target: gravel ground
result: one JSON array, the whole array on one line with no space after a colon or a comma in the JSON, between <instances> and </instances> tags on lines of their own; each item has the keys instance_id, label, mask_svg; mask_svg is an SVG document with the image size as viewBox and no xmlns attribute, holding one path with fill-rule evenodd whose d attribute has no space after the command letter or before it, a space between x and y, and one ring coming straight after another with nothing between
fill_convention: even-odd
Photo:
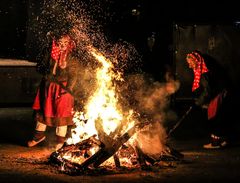
<instances>
[{"instance_id":1,"label":"gravel ground","mask_svg":"<svg viewBox=\"0 0 240 183\"><path fill-rule=\"evenodd\" d=\"M0 136L1 137L0 146L0 182L32 182L36 183L41 182L72 182L70 183L81 182L87 183L94 182L165 182L219 182L239 182L240 178L239 170L240 162L240 146L234 146L220 150L205 150L201 148L206 139L196 138L177 139L172 138L169 145L183 154L184 158L179 161L162 161L156 166L152 166L151 170L145 170L138 169L128 170L124 169L120 170L104 171L100 171L94 174L70 175L60 171L60 167L49 164L49 158L53 150L53 146L50 140L39 145L39 146L31 148L26 147L26 140L30 137L33 126L32 122L31 109L27 108L23 108L19 109L0 109L0 120L2 132ZM49 137L51 137L51 133L49 130Z\"/></svg>"}]
</instances>

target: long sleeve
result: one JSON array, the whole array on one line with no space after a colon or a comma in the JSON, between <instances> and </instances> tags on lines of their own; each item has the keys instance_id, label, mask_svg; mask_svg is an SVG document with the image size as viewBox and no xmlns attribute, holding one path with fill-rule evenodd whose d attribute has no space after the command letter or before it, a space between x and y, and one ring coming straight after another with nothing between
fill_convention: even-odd
<instances>
[{"instance_id":1,"label":"long sleeve","mask_svg":"<svg viewBox=\"0 0 240 183\"><path fill-rule=\"evenodd\" d=\"M73 89L76 84L77 80L77 74L79 71L78 61L77 59L72 57L71 59L70 57L70 60L68 70L68 77L67 88L71 91L73 91Z\"/></svg>"},{"instance_id":2,"label":"long sleeve","mask_svg":"<svg viewBox=\"0 0 240 183\"><path fill-rule=\"evenodd\" d=\"M195 98L194 96L195 100L195 104L198 106L200 106L208 104L210 101L210 97L211 89L209 83L208 75L207 74L203 74L200 81L200 87L194 92Z\"/></svg>"}]
</instances>

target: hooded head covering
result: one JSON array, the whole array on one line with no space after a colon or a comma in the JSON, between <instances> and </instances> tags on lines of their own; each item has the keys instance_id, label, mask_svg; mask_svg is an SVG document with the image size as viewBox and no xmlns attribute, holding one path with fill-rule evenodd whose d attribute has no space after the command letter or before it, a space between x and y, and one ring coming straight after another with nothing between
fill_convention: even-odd
<instances>
[{"instance_id":1,"label":"hooded head covering","mask_svg":"<svg viewBox=\"0 0 240 183\"><path fill-rule=\"evenodd\" d=\"M71 36L65 35L63 36L62 35L62 39L64 37L64 38L69 39L69 44L68 44L66 49L62 51L61 50L59 45L58 45L56 40L53 40L52 44L51 55L52 59L57 62L58 62L59 67L63 69L66 67L66 58L69 52L73 51L72 50L75 46L74 41L69 37Z\"/></svg>"},{"instance_id":2,"label":"hooded head covering","mask_svg":"<svg viewBox=\"0 0 240 183\"><path fill-rule=\"evenodd\" d=\"M187 58L190 59L191 59L191 61L195 63L196 67L194 69L193 67L194 75L194 79L192 87L192 91L197 90L195 89L199 88L199 85L201 77L202 74L208 72L208 69L205 63L204 59L200 53L201 52L195 51L192 52L188 54L187 53Z\"/></svg>"}]
</instances>

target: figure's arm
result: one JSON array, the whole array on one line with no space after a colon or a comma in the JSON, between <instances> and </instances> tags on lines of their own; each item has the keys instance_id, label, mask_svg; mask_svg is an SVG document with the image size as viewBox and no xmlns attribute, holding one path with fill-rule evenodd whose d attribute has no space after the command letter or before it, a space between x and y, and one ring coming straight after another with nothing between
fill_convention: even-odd
<instances>
[{"instance_id":1,"label":"figure's arm","mask_svg":"<svg viewBox=\"0 0 240 183\"><path fill-rule=\"evenodd\" d=\"M75 85L76 85L77 79L77 73L80 72L79 69L78 64L78 60L75 58L71 58L69 67L68 72L68 79L67 86L66 86L68 90L72 92Z\"/></svg>"},{"instance_id":2,"label":"figure's arm","mask_svg":"<svg viewBox=\"0 0 240 183\"><path fill-rule=\"evenodd\" d=\"M197 106L206 107L208 104L210 100L210 89L208 76L205 74L204 73L201 77L200 83L200 87L198 92L200 93L198 97L196 98L195 99L195 103Z\"/></svg>"}]
</instances>

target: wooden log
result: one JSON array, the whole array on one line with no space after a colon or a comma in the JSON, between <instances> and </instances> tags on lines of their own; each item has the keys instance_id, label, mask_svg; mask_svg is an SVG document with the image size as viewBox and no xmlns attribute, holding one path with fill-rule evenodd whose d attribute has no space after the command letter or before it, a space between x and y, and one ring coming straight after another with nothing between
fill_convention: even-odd
<instances>
[{"instance_id":1,"label":"wooden log","mask_svg":"<svg viewBox=\"0 0 240 183\"><path fill-rule=\"evenodd\" d=\"M115 153L113 157L114 157L114 160L116 168L120 168L121 166L119 158L117 154Z\"/></svg>"},{"instance_id":2,"label":"wooden log","mask_svg":"<svg viewBox=\"0 0 240 183\"><path fill-rule=\"evenodd\" d=\"M96 168L100 165L105 161L115 154L124 143L125 143L135 134L137 126L135 126L131 128L125 133L121 136L116 139L112 145L113 146L106 146L103 151L102 154L101 158L100 156L96 161L95 160L93 166Z\"/></svg>"},{"instance_id":3,"label":"wooden log","mask_svg":"<svg viewBox=\"0 0 240 183\"><path fill-rule=\"evenodd\" d=\"M177 159L181 159L184 158L184 155L175 149L171 147L168 145L166 145L166 152L169 153L169 154Z\"/></svg>"},{"instance_id":4,"label":"wooden log","mask_svg":"<svg viewBox=\"0 0 240 183\"><path fill-rule=\"evenodd\" d=\"M65 143L63 147L57 151L56 151L51 154L49 159L50 163L54 163L60 165L64 164L65 166L74 167L74 166L79 169L83 167L80 164L76 163L71 163L71 161L64 158L63 158L65 154L69 153L70 154L73 156L81 156L87 159L90 155L88 154L89 150L95 146L96 146L100 148L104 145L95 137L97 136L94 135L76 144L70 144L70 145ZM82 168L85 169L85 167Z\"/></svg>"},{"instance_id":5,"label":"wooden log","mask_svg":"<svg viewBox=\"0 0 240 183\"><path fill-rule=\"evenodd\" d=\"M144 158L142 150L137 146L135 148L137 155L137 159L139 164L141 168L147 166L146 162Z\"/></svg>"},{"instance_id":6,"label":"wooden log","mask_svg":"<svg viewBox=\"0 0 240 183\"><path fill-rule=\"evenodd\" d=\"M106 146L102 148L92 156L84 162L82 163L82 167L85 168L92 164L94 165L92 166L96 168L100 165L116 153L122 145L128 141L136 132L136 130L144 127L147 123L145 124L138 124L129 129L128 131L121 136L117 138L111 144L107 144Z\"/></svg>"},{"instance_id":7,"label":"wooden log","mask_svg":"<svg viewBox=\"0 0 240 183\"><path fill-rule=\"evenodd\" d=\"M96 135L94 135L82 141L75 144L68 144L64 143L63 147L58 150L59 153L65 153L77 150L85 150L89 149L94 146L99 146L100 148L103 144L97 139L96 140Z\"/></svg>"},{"instance_id":8,"label":"wooden log","mask_svg":"<svg viewBox=\"0 0 240 183\"><path fill-rule=\"evenodd\" d=\"M88 167L92 164L94 168L96 168L112 156L114 156L116 167L120 167L120 163L119 159L115 153L119 150L121 146L125 143L135 134L137 130L143 128L147 123L145 124L138 124L129 129L128 131L121 136L112 141L108 140L109 144L104 144L96 139L95 137L91 137L74 145L66 145L56 152L52 153L51 158L54 163L54 161L60 164L65 163L69 165L70 167L74 167L75 166L79 171L83 171L90 168ZM82 164L72 163L68 160L64 160L62 157L66 152L70 152L77 149L80 150L86 150L86 148L90 148L92 144L99 146L100 149L94 154L84 161Z\"/></svg>"},{"instance_id":9,"label":"wooden log","mask_svg":"<svg viewBox=\"0 0 240 183\"><path fill-rule=\"evenodd\" d=\"M136 146L135 149L138 157L137 159L142 170L151 170L151 168L147 163L147 162L151 164L152 166L156 161L157 160L153 158L146 154L141 150L139 146Z\"/></svg>"}]
</instances>

